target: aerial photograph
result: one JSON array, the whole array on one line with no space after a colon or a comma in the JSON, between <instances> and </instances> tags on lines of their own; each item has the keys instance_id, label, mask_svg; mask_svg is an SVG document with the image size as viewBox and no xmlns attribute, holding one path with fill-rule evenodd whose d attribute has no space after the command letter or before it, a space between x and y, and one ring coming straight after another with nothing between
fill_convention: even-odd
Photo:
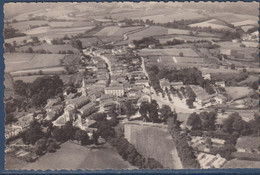
<instances>
[{"instance_id":1,"label":"aerial photograph","mask_svg":"<svg viewBox=\"0 0 260 175\"><path fill-rule=\"evenodd\" d=\"M5 118L5 170L107 170L174 169L215 169L260 168L260 126L259 103L259 45L258 2L105 2L99 3L95 2L23 3L4 3L4 50L3 59L5 66L5 92L4 96L5 114L0 115Z\"/></svg>"}]
</instances>

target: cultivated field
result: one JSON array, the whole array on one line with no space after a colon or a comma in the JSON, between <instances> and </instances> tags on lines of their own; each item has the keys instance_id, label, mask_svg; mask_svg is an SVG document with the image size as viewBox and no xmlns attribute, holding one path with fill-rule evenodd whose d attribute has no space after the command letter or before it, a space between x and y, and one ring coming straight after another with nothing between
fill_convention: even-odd
<instances>
[{"instance_id":1,"label":"cultivated field","mask_svg":"<svg viewBox=\"0 0 260 175\"><path fill-rule=\"evenodd\" d=\"M178 169L182 168L181 162L180 161L176 150L175 145L170 135L167 130L159 127L144 126L140 127L141 126L130 124L132 125L126 124L128 125L124 125L125 131L125 133L130 133L130 141L141 154L146 156L149 157L153 158L161 163L165 168Z\"/></svg>"},{"instance_id":2,"label":"cultivated field","mask_svg":"<svg viewBox=\"0 0 260 175\"><path fill-rule=\"evenodd\" d=\"M141 28L140 26L128 27L124 27L112 26L108 26L110 27L106 27L104 28L100 31L95 34L95 36L121 36L126 33L137 29Z\"/></svg>"},{"instance_id":3,"label":"cultivated field","mask_svg":"<svg viewBox=\"0 0 260 175\"><path fill-rule=\"evenodd\" d=\"M234 100L236 100L242 98L247 97L251 91L252 90L248 87L225 87L225 89L228 95Z\"/></svg>"},{"instance_id":4,"label":"cultivated field","mask_svg":"<svg viewBox=\"0 0 260 175\"><path fill-rule=\"evenodd\" d=\"M89 169L93 170L97 169L101 170L102 169L135 169L135 167L131 166L128 162L124 161L120 156L115 150L108 147L93 149L87 148L71 142L67 142L62 144L60 149L59 149L54 153L48 153L41 157L34 163L29 163L21 169L47 170L48 169L55 170L55 169L59 170L64 169L70 170L85 169Z\"/></svg>"},{"instance_id":5,"label":"cultivated field","mask_svg":"<svg viewBox=\"0 0 260 175\"><path fill-rule=\"evenodd\" d=\"M225 21L229 23L232 23L244 21L249 19L252 20L256 21L256 25L257 24L258 18L257 16L254 16L242 14L238 14L227 12L224 12L220 13L211 13L207 14L210 15L212 17Z\"/></svg>"},{"instance_id":6,"label":"cultivated field","mask_svg":"<svg viewBox=\"0 0 260 175\"><path fill-rule=\"evenodd\" d=\"M60 50L61 51L73 51L73 53L79 53L79 50L73 47L69 44L58 45L54 45L46 43L43 44L35 46L23 46L17 49L18 52L27 51L30 47L35 51L43 49L47 51L49 51L55 54L58 54Z\"/></svg>"},{"instance_id":7,"label":"cultivated field","mask_svg":"<svg viewBox=\"0 0 260 175\"><path fill-rule=\"evenodd\" d=\"M165 56L163 55L179 56L180 53L183 53L183 56L186 57L198 57L197 53L195 52L190 48L183 48L179 49L173 48L169 48L171 49L144 49L140 50L140 55L146 56L153 55L161 55Z\"/></svg>"},{"instance_id":8,"label":"cultivated field","mask_svg":"<svg viewBox=\"0 0 260 175\"><path fill-rule=\"evenodd\" d=\"M28 35L36 35L40 34L51 35L66 35L64 34L71 35L75 34L84 33L86 31L90 30L94 28L94 26L84 26L86 27L81 27L65 28L55 28L45 27L41 27L29 30L25 32Z\"/></svg>"},{"instance_id":9,"label":"cultivated field","mask_svg":"<svg viewBox=\"0 0 260 175\"><path fill-rule=\"evenodd\" d=\"M49 22L48 21L36 20L31 21L33 20L29 21L21 21L16 23L12 23L9 25L16 29L22 32L24 32L30 29L30 26L40 25L49 24Z\"/></svg>"},{"instance_id":10,"label":"cultivated field","mask_svg":"<svg viewBox=\"0 0 260 175\"><path fill-rule=\"evenodd\" d=\"M96 25L92 22L80 22L68 21L62 22L64 21L56 21L52 22L48 22L49 26L55 28L70 27L80 27L89 26L93 26Z\"/></svg>"},{"instance_id":11,"label":"cultivated field","mask_svg":"<svg viewBox=\"0 0 260 175\"><path fill-rule=\"evenodd\" d=\"M230 27L224 26L226 25L216 24L217 22L217 20L213 19L210 20L208 20L203 22L191 24L188 26L193 27L211 27L213 29L227 29Z\"/></svg>"},{"instance_id":12,"label":"cultivated field","mask_svg":"<svg viewBox=\"0 0 260 175\"><path fill-rule=\"evenodd\" d=\"M59 66L60 64L60 60L62 60L64 56L63 54L28 54L21 53L17 54L4 54L6 67L5 70L7 72L11 72L26 69L44 68L48 67Z\"/></svg>"}]
</instances>

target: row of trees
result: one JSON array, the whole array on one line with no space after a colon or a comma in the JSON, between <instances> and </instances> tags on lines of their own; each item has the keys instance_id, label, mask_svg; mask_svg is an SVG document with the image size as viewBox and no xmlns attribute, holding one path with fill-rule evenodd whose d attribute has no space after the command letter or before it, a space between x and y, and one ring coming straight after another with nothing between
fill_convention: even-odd
<instances>
[{"instance_id":1,"label":"row of trees","mask_svg":"<svg viewBox=\"0 0 260 175\"><path fill-rule=\"evenodd\" d=\"M200 166L196 158L193 150L189 145L187 141L187 135L183 134L181 134L180 130L180 122L174 118L168 118L167 122L168 128L169 131L173 139L173 140L176 144L176 148L179 156L182 163L183 168L188 169L196 169L200 168Z\"/></svg>"}]
</instances>

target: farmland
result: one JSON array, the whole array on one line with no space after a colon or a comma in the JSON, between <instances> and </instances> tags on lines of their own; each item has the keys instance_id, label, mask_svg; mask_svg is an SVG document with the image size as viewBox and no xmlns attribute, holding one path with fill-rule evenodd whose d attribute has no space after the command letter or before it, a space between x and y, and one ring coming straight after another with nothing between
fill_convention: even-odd
<instances>
[{"instance_id":1,"label":"farmland","mask_svg":"<svg viewBox=\"0 0 260 175\"><path fill-rule=\"evenodd\" d=\"M73 47L69 44L58 45L54 45L46 43L43 44L35 46L23 46L17 49L18 52L23 52L27 51L30 47L35 51L43 49L47 51L50 51L52 53L57 54L61 51L72 51L74 53L79 53L79 50Z\"/></svg>"},{"instance_id":2,"label":"farmland","mask_svg":"<svg viewBox=\"0 0 260 175\"><path fill-rule=\"evenodd\" d=\"M190 48L182 48L180 49L173 48L169 49L144 49L140 50L140 55L146 56L153 55L166 55L179 56L180 53L183 53L183 56L188 57L198 57L197 53L195 52Z\"/></svg>"},{"instance_id":3,"label":"farmland","mask_svg":"<svg viewBox=\"0 0 260 175\"><path fill-rule=\"evenodd\" d=\"M66 35L64 34L71 35L75 34L84 33L86 31L90 30L94 28L94 26L86 26L82 27L66 28L55 28L45 27L41 27L29 30L25 32L28 35L37 35L42 34L47 35L45 34L50 35Z\"/></svg>"},{"instance_id":4,"label":"farmland","mask_svg":"<svg viewBox=\"0 0 260 175\"><path fill-rule=\"evenodd\" d=\"M30 26L41 25L49 25L49 22L48 21L38 20L34 20L32 21L22 21L15 23L11 23L10 26L11 26L16 29L17 29L22 32L24 32L30 29Z\"/></svg>"},{"instance_id":5,"label":"farmland","mask_svg":"<svg viewBox=\"0 0 260 175\"><path fill-rule=\"evenodd\" d=\"M164 165L165 168L177 169L182 168L175 146L167 130L159 127L143 126L141 127L137 125L130 124L126 124L125 126L124 124L125 129L125 133L129 133L130 135L130 143L132 143L140 153L147 156L148 157L154 158Z\"/></svg>"},{"instance_id":6,"label":"farmland","mask_svg":"<svg viewBox=\"0 0 260 175\"><path fill-rule=\"evenodd\" d=\"M85 147L79 145L71 142L67 142L62 144L60 149L58 149L56 153L48 153L40 158L40 159L33 163L29 163L21 169L47 170L46 169L56 170L67 169L67 170L88 169L92 170L99 169L135 169L135 167L131 166L128 162L124 161L117 152L108 146L105 146L102 148L92 150L92 149Z\"/></svg>"},{"instance_id":7,"label":"farmland","mask_svg":"<svg viewBox=\"0 0 260 175\"><path fill-rule=\"evenodd\" d=\"M228 29L228 27L224 25L220 24L215 24L218 22L214 19L210 20L208 20L203 22L191 24L188 26L193 27L211 27L213 29Z\"/></svg>"},{"instance_id":8,"label":"farmland","mask_svg":"<svg viewBox=\"0 0 260 175\"><path fill-rule=\"evenodd\" d=\"M11 72L26 69L31 69L48 67L59 66L60 64L60 60L63 59L64 55L60 54L22 54L18 53L20 54L5 54L4 56L6 60L6 67L5 71L7 72Z\"/></svg>"},{"instance_id":9,"label":"farmland","mask_svg":"<svg viewBox=\"0 0 260 175\"><path fill-rule=\"evenodd\" d=\"M128 27L122 27L112 26L108 26L110 27L106 27L100 31L95 34L95 36L121 36L125 33L141 28L140 26Z\"/></svg>"},{"instance_id":10,"label":"farmland","mask_svg":"<svg viewBox=\"0 0 260 175\"><path fill-rule=\"evenodd\" d=\"M31 83L39 77L43 77L45 75L32 75L30 76L21 76L13 77L14 81L19 80L21 80L27 83Z\"/></svg>"}]
</instances>

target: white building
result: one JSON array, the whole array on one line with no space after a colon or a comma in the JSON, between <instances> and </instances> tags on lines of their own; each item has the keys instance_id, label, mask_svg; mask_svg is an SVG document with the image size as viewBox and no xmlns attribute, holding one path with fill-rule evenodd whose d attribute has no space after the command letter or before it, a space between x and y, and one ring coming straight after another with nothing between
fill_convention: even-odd
<instances>
[{"instance_id":1,"label":"white building","mask_svg":"<svg viewBox=\"0 0 260 175\"><path fill-rule=\"evenodd\" d=\"M104 94L109 94L117 96L123 96L125 92L124 91L124 87L117 86L115 87L106 87L104 91L106 93Z\"/></svg>"}]
</instances>

